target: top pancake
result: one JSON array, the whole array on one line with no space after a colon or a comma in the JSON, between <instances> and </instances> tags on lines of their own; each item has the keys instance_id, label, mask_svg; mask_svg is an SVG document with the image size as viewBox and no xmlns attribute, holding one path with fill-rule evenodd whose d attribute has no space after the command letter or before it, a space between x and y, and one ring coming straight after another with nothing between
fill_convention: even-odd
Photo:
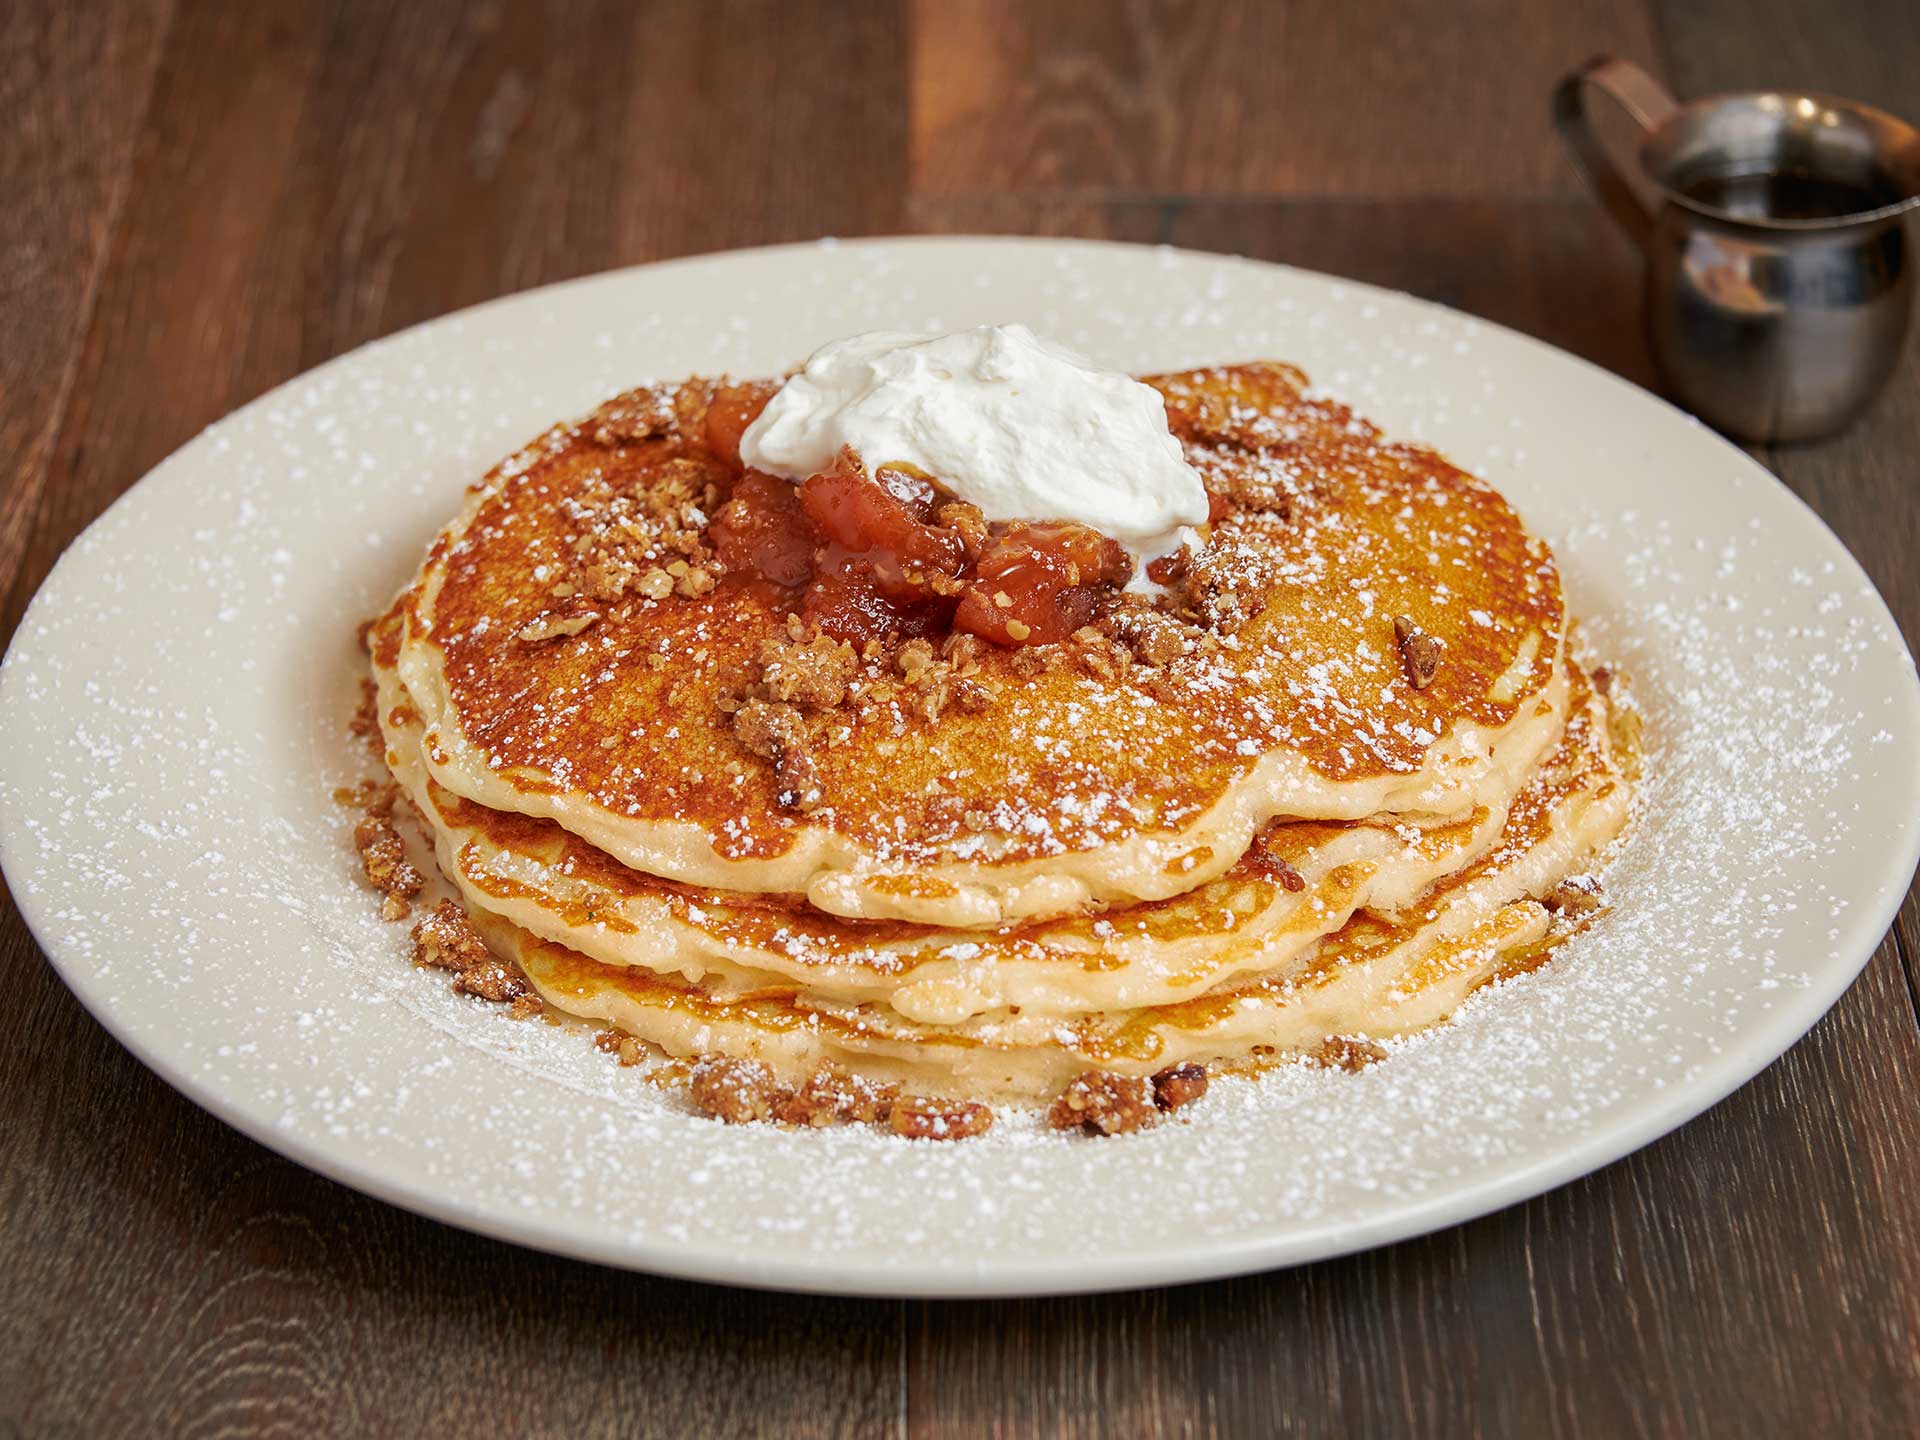
<instances>
[{"instance_id":1,"label":"top pancake","mask_svg":"<svg viewBox=\"0 0 1920 1440\"><path fill-rule=\"evenodd\" d=\"M1181 893L1226 871L1271 818L1351 819L1389 813L1450 820L1507 802L1515 781L1489 758L1548 708L1555 725L1564 714L1563 601L1554 559L1494 489L1425 448L1391 443L1339 404L1306 395L1304 377L1287 366L1253 365L1158 378L1176 434L1225 510L1200 551L1189 592L1199 617L1177 659L1108 673L1068 644L1043 653L987 649L974 674L985 703L928 714L885 654L862 664L844 705L816 721L819 804L805 813L784 807L774 769L735 740L728 703L760 675L760 646L788 635L789 596L753 579L726 575L708 594L633 597L592 611L555 584L609 497L726 474L699 438L707 385L633 393L581 423L557 427L486 476L375 636L422 714L426 762L439 785L484 805L550 818L637 869L689 884L741 891L797 892L832 913L967 927ZM1445 647L1431 685L1413 688L1395 641L1394 616L1406 615Z\"/></svg>"}]
</instances>

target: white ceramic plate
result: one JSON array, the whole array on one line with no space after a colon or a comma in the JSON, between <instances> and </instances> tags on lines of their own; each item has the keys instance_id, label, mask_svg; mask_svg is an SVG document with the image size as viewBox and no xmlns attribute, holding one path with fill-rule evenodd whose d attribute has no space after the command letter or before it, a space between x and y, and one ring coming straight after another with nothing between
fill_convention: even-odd
<instances>
[{"instance_id":1,"label":"white ceramic plate","mask_svg":"<svg viewBox=\"0 0 1920 1440\"><path fill-rule=\"evenodd\" d=\"M1284 268L1207 255L1082 243L935 240L784 247L639 268L521 295L419 327L321 367L220 422L149 475L75 543L38 596L0 671L0 842L14 899L64 979L94 1015L156 1072L222 1119L300 1162L382 1198L475 1230L620 1266L761 1286L911 1295L1068 1292L1186 1280L1308 1261L1444 1226L1547 1189L1633 1150L1710 1105L1784 1051L1850 983L1888 926L1920 852L1920 687L1892 620L1861 571L1817 519L1742 453L1642 391L1535 341L1408 298ZM1635 675L1655 745L1642 819L1610 872L1616 909L1542 973L1475 998L1458 1019L1355 1078L1296 1070L1219 1086L1189 1122L1114 1141L1065 1140L1016 1121L981 1141L940 1147L857 1131L797 1134L702 1121L593 1050L577 1030L513 1022L405 963L405 928L378 922L329 790L365 772L343 729L359 668L354 625L383 605L470 480L529 435L644 377L780 369L826 339L862 329L948 327L1018 318L1119 367L1287 357L1397 435L1429 440L1498 483L1557 548L1593 645Z\"/></svg>"}]
</instances>

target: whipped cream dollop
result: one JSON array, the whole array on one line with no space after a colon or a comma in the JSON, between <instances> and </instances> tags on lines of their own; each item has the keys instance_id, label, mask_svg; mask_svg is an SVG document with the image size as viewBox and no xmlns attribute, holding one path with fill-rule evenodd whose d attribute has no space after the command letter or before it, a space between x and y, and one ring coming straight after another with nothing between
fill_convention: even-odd
<instances>
[{"instance_id":1,"label":"whipped cream dollop","mask_svg":"<svg viewBox=\"0 0 1920 1440\"><path fill-rule=\"evenodd\" d=\"M824 469L849 444L871 468L906 467L936 481L957 499L978 506L989 520L1071 520L1092 527L1126 547L1139 565L1178 549L1208 516L1208 496L1168 425L1162 397L1153 388L1033 334L1022 324L1001 324L938 335L875 331L832 342L815 352L743 434L740 453L746 465L796 482Z\"/></svg>"}]
</instances>

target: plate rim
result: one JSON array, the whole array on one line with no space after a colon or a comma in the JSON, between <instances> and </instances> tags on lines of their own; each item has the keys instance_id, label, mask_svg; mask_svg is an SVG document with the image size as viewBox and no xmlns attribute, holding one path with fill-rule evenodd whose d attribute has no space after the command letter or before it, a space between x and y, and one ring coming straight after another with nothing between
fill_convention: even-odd
<instances>
[{"instance_id":1,"label":"plate rim","mask_svg":"<svg viewBox=\"0 0 1920 1440\"><path fill-rule=\"evenodd\" d=\"M1359 1222L1328 1221L1304 1229L1265 1219L1228 1236L1181 1242L1092 1264L1081 1258L988 1257L962 1269L903 1259L791 1258L711 1242L598 1238L459 1200L432 1183L393 1178L353 1155L354 1144L288 1132L135 1033L76 961L48 944L38 898L14 883L15 858L26 850L21 806L0 811L0 867L15 907L47 962L88 1014L136 1059L199 1108L279 1155L371 1197L459 1229L544 1252L645 1273L760 1290L880 1298L976 1298L1089 1294L1204 1281L1332 1259L1453 1227L1547 1192L1633 1154L1718 1104L1788 1052L1854 984L1881 946L1912 886L1890 884L1872 906L1851 906L1828 953L1836 959L1859 946L1861 955L1748 1021L1685 1084L1671 1087L1579 1141L1528 1160L1491 1179L1468 1181L1395 1204ZM1091 249L1169 255L1188 261L1284 271L1312 282L1409 304L1546 352L1700 429L1739 463L1793 502L1830 549L1905 659L1905 707L1920 716L1920 676L1897 621L1873 580L1820 514L1765 466L1667 400L1592 361L1500 323L1386 286L1244 255L1099 239L984 234L835 237L707 252L574 276L446 312L368 341L277 384L198 431L122 492L69 542L25 609L0 661L0 725L24 702L10 699L19 639L90 534L142 489L167 479L182 457L219 427L360 356L433 326L558 292L639 274L822 249L1019 247L1060 251ZM1920 860L1920 805L1907 820L1904 851L1892 860L1911 877Z\"/></svg>"}]
</instances>

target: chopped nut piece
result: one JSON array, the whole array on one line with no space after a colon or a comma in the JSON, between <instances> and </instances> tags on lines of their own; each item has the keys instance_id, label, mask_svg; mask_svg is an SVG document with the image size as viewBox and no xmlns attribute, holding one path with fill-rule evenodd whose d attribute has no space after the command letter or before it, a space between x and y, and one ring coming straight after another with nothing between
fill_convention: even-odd
<instances>
[{"instance_id":1,"label":"chopped nut piece","mask_svg":"<svg viewBox=\"0 0 1920 1440\"><path fill-rule=\"evenodd\" d=\"M916 689L911 705L930 725L937 722L952 694L953 688L945 673L934 675Z\"/></svg>"},{"instance_id":2,"label":"chopped nut piece","mask_svg":"<svg viewBox=\"0 0 1920 1440\"><path fill-rule=\"evenodd\" d=\"M361 810L365 816L384 820L390 818L400 797L399 787L390 781L363 779L357 786L335 790L334 799L340 804Z\"/></svg>"},{"instance_id":3,"label":"chopped nut piece","mask_svg":"<svg viewBox=\"0 0 1920 1440\"><path fill-rule=\"evenodd\" d=\"M545 1008L543 999L537 994L530 990L512 999L509 1013L513 1020L527 1020L542 1014Z\"/></svg>"},{"instance_id":4,"label":"chopped nut piece","mask_svg":"<svg viewBox=\"0 0 1920 1440\"><path fill-rule=\"evenodd\" d=\"M800 712L792 705L775 703L752 698L735 711L732 727L735 738L749 751L763 758L778 760L785 751L805 746L806 731Z\"/></svg>"},{"instance_id":5,"label":"chopped nut piece","mask_svg":"<svg viewBox=\"0 0 1920 1440\"><path fill-rule=\"evenodd\" d=\"M1336 1068L1351 1074L1357 1073L1370 1065L1386 1058L1388 1051L1378 1043L1363 1037L1340 1035L1326 1037L1308 1058L1310 1063L1323 1068Z\"/></svg>"},{"instance_id":6,"label":"chopped nut piece","mask_svg":"<svg viewBox=\"0 0 1920 1440\"><path fill-rule=\"evenodd\" d=\"M958 533L968 556L976 556L991 532L984 513L979 507L963 502L952 502L939 507L936 517L939 526Z\"/></svg>"},{"instance_id":7,"label":"chopped nut piece","mask_svg":"<svg viewBox=\"0 0 1920 1440\"><path fill-rule=\"evenodd\" d=\"M968 632L954 631L946 638L941 647L941 656L958 671L963 671L972 666L977 666L990 649L989 643Z\"/></svg>"},{"instance_id":8,"label":"chopped nut piece","mask_svg":"<svg viewBox=\"0 0 1920 1440\"><path fill-rule=\"evenodd\" d=\"M1122 605L1107 617L1100 629L1126 648L1132 659L1143 665L1161 667L1171 664L1196 646L1195 627L1185 625L1171 616L1137 602Z\"/></svg>"},{"instance_id":9,"label":"chopped nut piece","mask_svg":"<svg viewBox=\"0 0 1920 1440\"><path fill-rule=\"evenodd\" d=\"M699 598L712 592L718 583L707 569L690 569L677 578L674 585L674 592L685 598Z\"/></svg>"},{"instance_id":10,"label":"chopped nut piece","mask_svg":"<svg viewBox=\"0 0 1920 1440\"><path fill-rule=\"evenodd\" d=\"M1607 899L1602 883L1592 875L1575 875L1562 880L1543 900L1547 908L1563 916L1576 917L1596 912L1606 905Z\"/></svg>"},{"instance_id":11,"label":"chopped nut piece","mask_svg":"<svg viewBox=\"0 0 1920 1440\"><path fill-rule=\"evenodd\" d=\"M800 1089L785 1097L776 1110L775 1118L784 1123L819 1128L838 1123L878 1123L888 1117L899 1093L899 1085L871 1081L830 1065L821 1065Z\"/></svg>"},{"instance_id":12,"label":"chopped nut piece","mask_svg":"<svg viewBox=\"0 0 1920 1440\"><path fill-rule=\"evenodd\" d=\"M825 798L817 769L809 752L802 749L783 752L775 761L775 774L778 784L775 794L776 802L784 808L805 813L818 808Z\"/></svg>"},{"instance_id":13,"label":"chopped nut piece","mask_svg":"<svg viewBox=\"0 0 1920 1440\"><path fill-rule=\"evenodd\" d=\"M389 920L401 919L407 915L411 898L419 894L424 884L423 877L407 858L404 842L389 821L371 809L355 826L354 842L361 859L363 874L368 885L384 896L383 917Z\"/></svg>"},{"instance_id":14,"label":"chopped nut piece","mask_svg":"<svg viewBox=\"0 0 1920 1440\"><path fill-rule=\"evenodd\" d=\"M1206 1067L1198 1063L1186 1062L1157 1072L1152 1078L1154 1103L1162 1112L1173 1112L1202 1098L1207 1092L1209 1079Z\"/></svg>"},{"instance_id":15,"label":"chopped nut piece","mask_svg":"<svg viewBox=\"0 0 1920 1440\"><path fill-rule=\"evenodd\" d=\"M631 390L604 402L585 423L588 433L597 444L610 447L673 434L678 429L673 388L648 384Z\"/></svg>"},{"instance_id":16,"label":"chopped nut piece","mask_svg":"<svg viewBox=\"0 0 1920 1440\"><path fill-rule=\"evenodd\" d=\"M823 798L816 767L808 748L806 726L797 707L756 699L748 701L734 713L732 726L735 737L752 753L773 761L777 783L776 799L783 807L804 811L816 808Z\"/></svg>"},{"instance_id":17,"label":"chopped nut piece","mask_svg":"<svg viewBox=\"0 0 1920 1440\"><path fill-rule=\"evenodd\" d=\"M901 646L895 657L895 664L901 676L911 679L934 663L936 653L931 642L923 638L913 638Z\"/></svg>"},{"instance_id":18,"label":"chopped nut piece","mask_svg":"<svg viewBox=\"0 0 1920 1440\"><path fill-rule=\"evenodd\" d=\"M517 966L493 956L457 901L445 900L417 923L412 932L414 963L454 971L453 990L498 1003L514 1003L516 1019L538 1011L537 996L531 1010L519 1003L531 995L529 983Z\"/></svg>"},{"instance_id":19,"label":"chopped nut piece","mask_svg":"<svg viewBox=\"0 0 1920 1440\"><path fill-rule=\"evenodd\" d=\"M494 958L459 904L452 900L444 900L416 924L411 934L414 963L463 973L484 966Z\"/></svg>"},{"instance_id":20,"label":"chopped nut piece","mask_svg":"<svg viewBox=\"0 0 1920 1440\"><path fill-rule=\"evenodd\" d=\"M1081 628L1074 636L1076 658L1088 673L1101 680L1112 681L1122 677L1130 670L1134 658L1131 650L1111 638L1100 628L1091 625Z\"/></svg>"},{"instance_id":21,"label":"chopped nut piece","mask_svg":"<svg viewBox=\"0 0 1920 1440\"><path fill-rule=\"evenodd\" d=\"M1059 1129L1083 1128L1104 1135L1132 1132L1152 1126L1158 1118L1153 1089L1146 1080L1104 1071L1088 1071L1073 1079L1048 1111L1048 1123Z\"/></svg>"},{"instance_id":22,"label":"chopped nut piece","mask_svg":"<svg viewBox=\"0 0 1920 1440\"><path fill-rule=\"evenodd\" d=\"M1425 689L1435 677L1441 658L1443 646L1438 639L1423 632L1409 615L1396 615L1393 620L1394 633L1400 650L1404 669L1410 683L1416 691Z\"/></svg>"},{"instance_id":23,"label":"chopped nut piece","mask_svg":"<svg viewBox=\"0 0 1920 1440\"><path fill-rule=\"evenodd\" d=\"M694 1065L690 1076L692 1099L699 1109L731 1125L769 1120L785 1093L775 1081L771 1071L762 1062L707 1056Z\"/></svg>"},{"instance_id":24,"label":"chopped nut piece","mask_svg":"<svg viewBox=\"0 0 1920 1440\"><path fill-rule=\"evenodd\" d=\"M458 993L470 994L497 1003L514 1002L529 993L528 983L517 967L507 962L489 958L484 962L462 971L454 978L453 989Z\"/></svg>"},{"instance_id":25,"label":"chopped nut piece","mask_svg":"<svg viewBox=\"0 0 1920 1440\"><path fill-rule=\"evenodd\" d=\"M756 657L764 672L755 694L761 699L813 709L833 709L841 704L860 660L851 645L822 636L805 643L769 639L763 642Z\"/></svg>"},{"instance_id":26,"label":"chopped nut piece","mask_svg":"<svg viewBox=\"0 0 1920 1440\"><path fill-rule=\"evenodd\" d=\"M995 699L995 691L989 686L972 678L963 678L952 682L952 699L962 710L975 713L991 708Z\"/></svg>"},{"instance_id":27,"label":"chopped nut piece","mask_svg":"<svg viewBox=\"0 0 1920 1440\"><path fill-rule=\"evenodd\" d=\"M556 638L577 636L600 618L598 611L587 610L573 615L561 616L549 613L538 616L520 629L517 636L522 642L537 643Z\"/></svg>"},{"instance_id":28,"label":"chopped nut piece","mask_svg":"<svg viewBox=\"0 0 1920 1440\"><path fill-rule=\"evenodd\" d=\"M901 1097L893 1102L887 1121L893 1133L911 1139L956 1140L985 1134L992 1126L995 1114L988 1106L975 1102L917 1097Z\"/></svg>"}]
</instances>

